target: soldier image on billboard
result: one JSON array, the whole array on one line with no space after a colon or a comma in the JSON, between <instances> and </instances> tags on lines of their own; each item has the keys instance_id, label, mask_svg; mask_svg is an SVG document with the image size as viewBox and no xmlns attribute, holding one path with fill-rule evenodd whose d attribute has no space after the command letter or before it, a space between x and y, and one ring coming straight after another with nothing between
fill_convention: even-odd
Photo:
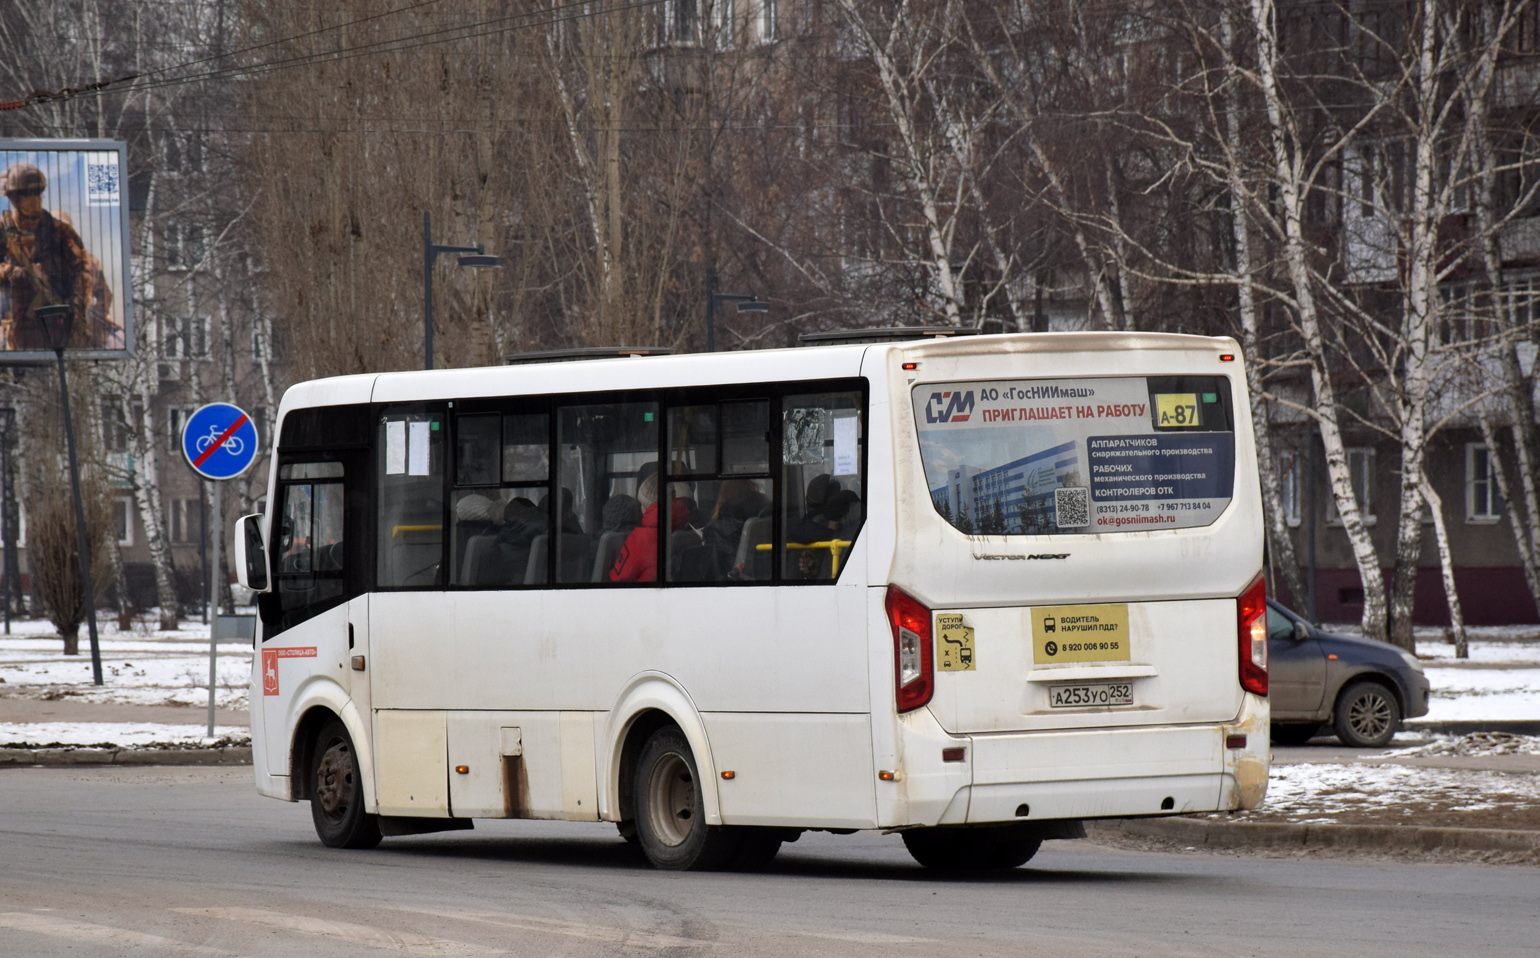
<instances>
[{"instance_id":1,"label":"soldier image on billboard","mask_svg":"<svg viewBox=\"0 0 1540 958\"><path fill-rule=\"evenodd\" d=\"M121 336L121 328L111 317L113 294L99 258L87 249L87 271L91 280L89 307L86 314L89 333L89 346L105 346L111 344ZM51 214L56 222L73 227L73 222L67 211L53 210Z\"/></svg>"},{"instance_id":2,"label":"soldier image on billboard","mask_svg":"<svg viewBox=\"0 0 1540 958\"><path fill-rule=\"evenodd\" d=\"M72 225L60 221L43 208L42 196L48 185L42 170L30 163L17 161L0 173L0 188L12 207L0 215L0 234L3 238L3 256L0 260L0 289L10 301L0 322L0 346L13 350L46 349L48 345L33 315L37 306L66 304L74 306L76 319L71 345L92 345L92 328L80 319L87 317L94 286L89 253Z\"/></svg>"}]
</instances>

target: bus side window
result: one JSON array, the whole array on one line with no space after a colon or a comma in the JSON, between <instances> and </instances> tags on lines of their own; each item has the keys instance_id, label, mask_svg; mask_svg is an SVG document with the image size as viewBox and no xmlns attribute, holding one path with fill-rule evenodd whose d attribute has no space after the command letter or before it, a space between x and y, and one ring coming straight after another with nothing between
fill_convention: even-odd
<instances>
[{"instance_id":1,"label":"bus side window","mask_svg":"<svg viewBox=\"0 0 1540 958\"><path fill-rule=\"evenodd\" d=\"M558 411L558 471L551 508L554 582L599 584L657 581L658 501L662 497L658 472L658 406L650 401L563 407Z\"/></svg>"},{"instance_id":2,"label":"bus side window","mask_svg":"<svg viewBox=\"0 0 1540 958\"><path fill-rule=\"evenodd\" d=\"M674 407L669 410L668 460L671 513L684 516L684 522L666 539L667 577L670 582L693 583L769 580L772 563L769 551L773 490L769 467L769 400L758 399Z\"/></svg>"},{"instance_id":3,"label":"bus side window","mask_svg":"<svg viewBox=\"0 0 1540 958\"><path fill-rule=\"evenodd\" d=\"M444 415L426 411L387 410L380 416L378 445L379 465L377 583L380 588L443 586L445 444Z\"/></svg>"},{"instance_id":4,"label":"bus side window","mask_svg":"<svg viewBox=\"0 0 1540 958\"><path fill-rule=\"evenodd\" d=\"M782 466L784 495L782 518L781 573L783 580L827 582L837 579L864 520L864 429L861 393L855 392L787 395L783 402Z\"/></svg>"}]
</instances>

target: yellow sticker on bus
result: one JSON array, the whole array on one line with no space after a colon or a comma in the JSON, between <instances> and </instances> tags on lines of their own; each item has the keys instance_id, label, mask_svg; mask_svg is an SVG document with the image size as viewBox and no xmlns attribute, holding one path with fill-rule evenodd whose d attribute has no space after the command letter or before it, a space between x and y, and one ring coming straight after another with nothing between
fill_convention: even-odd
<instances>
[{"instance_id":1,"label":"yellow sticker on bus","mask_svg":"<svg viewBox=\"0 0 1540 958\"><path fill-rule=\"evenodd\" d=\"M1155 395L1156 428L1187 428L1201 425L1196 393L1162 393Z\"/></svg>"},{"instance_id":2,"label":"yellow sticker on bus","mask_svg":"<svg viewBox=\"0 0 1540 958\"><path fill-rule=\"evenodd\" d=\"M1130 643L1127 604L1107 604L1042 607L1032 607L1033 662L1040 665L1067 662L1126 661L1130 659Z\"/></svg>"},{"instance_id":3,"label":"yellow sticker on bus","mask_svg":"<svg viewBox=\"0 0 1540 958\"><path fill-rule=\"evenodd\" d=\"M937 636L937 670L942 671L975 671L974 629L965 625L962 614L938 614L936 618Z\"/></svg>"}]
</instances>

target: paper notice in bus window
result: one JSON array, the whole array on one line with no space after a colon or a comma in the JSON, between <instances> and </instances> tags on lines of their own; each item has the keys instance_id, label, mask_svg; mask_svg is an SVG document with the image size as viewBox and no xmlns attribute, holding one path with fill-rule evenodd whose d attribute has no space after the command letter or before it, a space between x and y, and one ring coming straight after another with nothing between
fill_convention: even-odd
<instances>
[{"instance_id":1,"label":"paper notice in bus window","mask_svg":"<svg viewBox=\"0 0 1540 958\"><path fill-rule=\"evenodd\" d=\"M407 453L408 475L417 476L429 476L430 422L418 421L409 423L409 440Z\"/></svg>"},{"instance_id":2,"label":"paper notice in bus window","mask_svg":"<svg viewBox=\"0 0 1540 958\"><path fill-rule=\"evenodd\" d=\"M406 472L406 422L401 420L386 421L386 475L399 475Z\"/></svg>"},{"instance_id":3,"label":"paper notice in bus window","mask_svg":"<svg viewBox=\"0 0 1540 958\"><path fill-rule=\"evenodd\" d=\"M857 436L858 420L855 415L837 415L832 422L834 457L833 473L840 476L853 475L858 472Z\"/></svg>"}]
</instances>

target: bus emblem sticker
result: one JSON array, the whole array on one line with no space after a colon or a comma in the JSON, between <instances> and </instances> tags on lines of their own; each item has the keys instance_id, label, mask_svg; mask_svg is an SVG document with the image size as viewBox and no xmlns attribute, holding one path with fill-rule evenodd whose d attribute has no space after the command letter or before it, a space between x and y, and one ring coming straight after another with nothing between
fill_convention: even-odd
<instances>
[{"instance_id":1,"label":"bus emblem sticker","mask_svg":"<svg viewBox=\"0 0 1540 958\"><path fill-rule=\"evenodd\" d=\"M1033 653L1034 664L1069 662L1127 661L1131 659L1127 604L1107 604L1047 607L1036 607L1031 610Z\"/></svg>"},{"instance_id":2,"label":"bus emblem sticker","mask_svg":"<svg viewBox=\"0 0 1540 958\"><path fill-rule=\"evenodd\" d=\"M962 614L939 614L935 617L939 641L937 646L939 659L937 666L939 671L975 671L974 629L965 625Z\"/></svg>"},{"instance_id":3,"label":"bus emblem sticker","mask_svg":"<svg viewBox=\"0 0 1540 958\"><path fill-rule=\"evenodd\" d=\"M264 649L262 653L263 695L274 696L280 694L278 671L278 660L285 658L317 658L317 649L313 647L287 648Z\"/></svg>"}]
</instances>

